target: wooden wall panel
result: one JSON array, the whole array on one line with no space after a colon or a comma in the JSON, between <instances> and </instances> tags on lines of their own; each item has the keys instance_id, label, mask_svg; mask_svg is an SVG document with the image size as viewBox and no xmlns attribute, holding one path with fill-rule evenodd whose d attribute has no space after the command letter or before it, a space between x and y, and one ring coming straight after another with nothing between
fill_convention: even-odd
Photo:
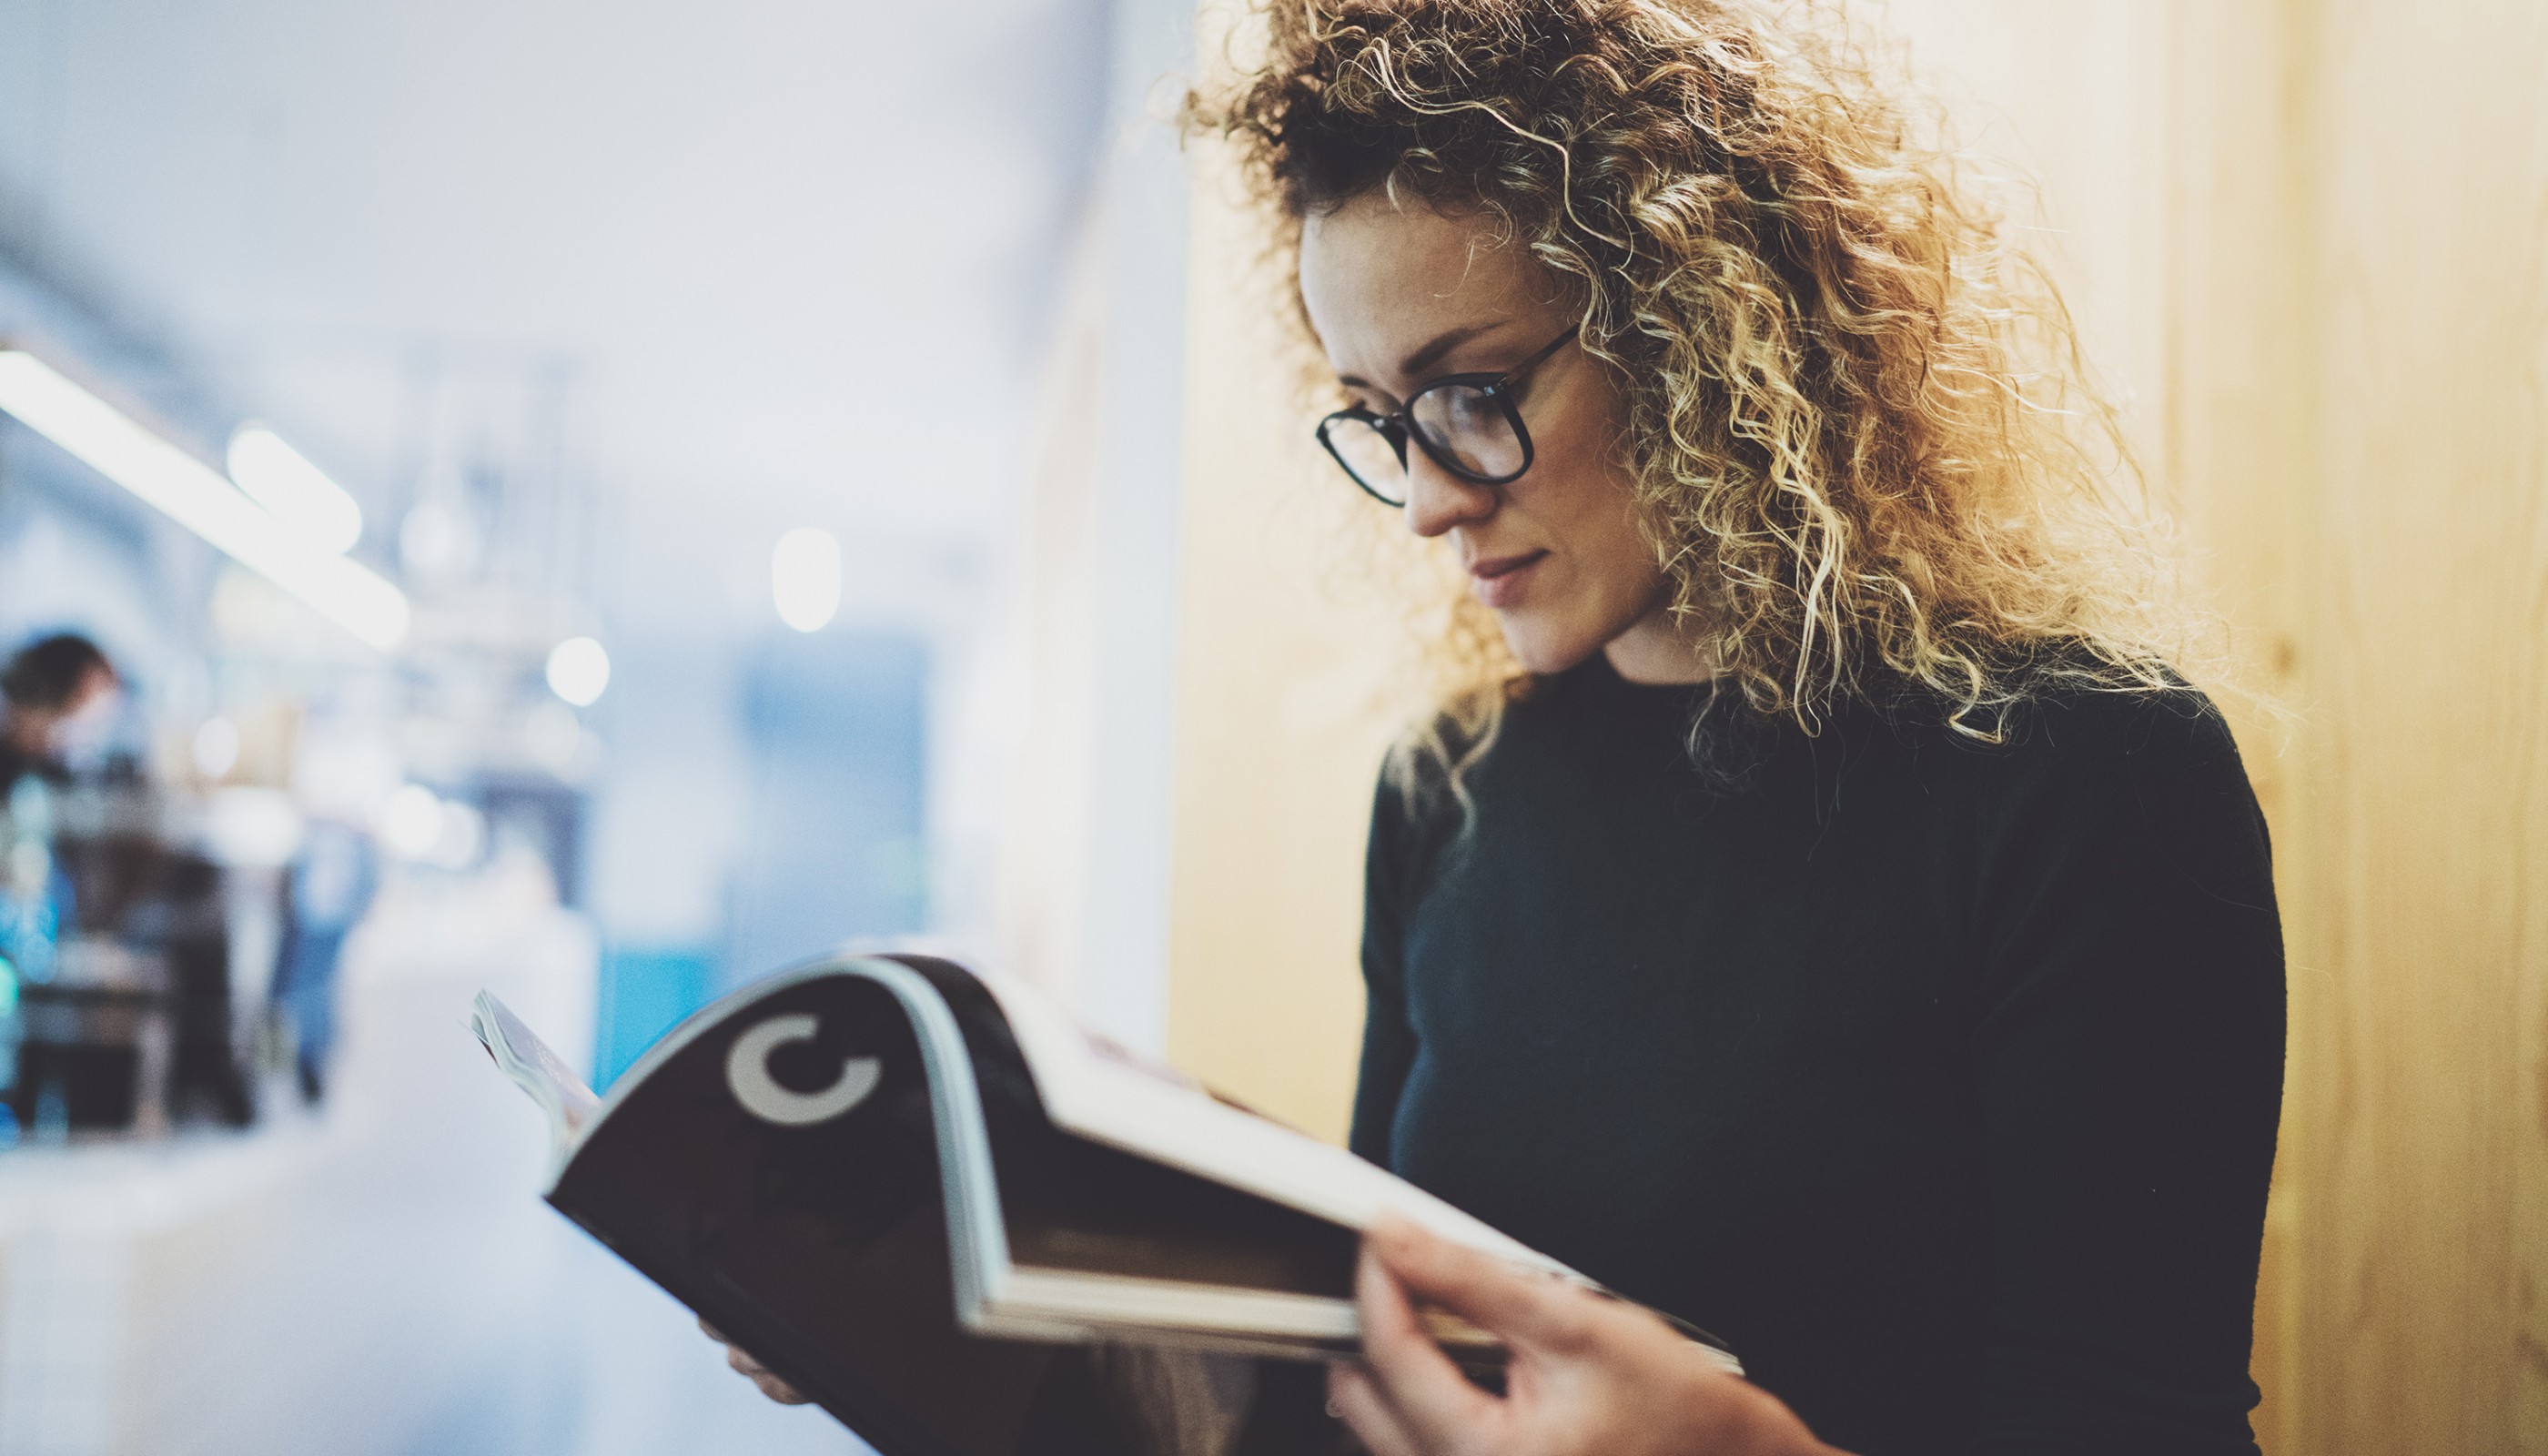
<instances>
[{"instance_id":1,"label":"wooden wall panel","mask_svg":"<svg viewBox=\"0 0 2548 1456\"><path fill-rule=\"evenodd\" d=\"M2548 1450L2536 1296L2548 1236L2539 1026L2548 990L2548 9L2531 0L2468 0L2442 7L2384 0L2324 0L2300 14L2294 45L2310 79L2304 126L2314 478L2298 526L2310 549L2302 657L2309 843L2295 921L2303 977L2294 1089L2296 1450L2333 1453Z\"/></svg>"}]
</instances>

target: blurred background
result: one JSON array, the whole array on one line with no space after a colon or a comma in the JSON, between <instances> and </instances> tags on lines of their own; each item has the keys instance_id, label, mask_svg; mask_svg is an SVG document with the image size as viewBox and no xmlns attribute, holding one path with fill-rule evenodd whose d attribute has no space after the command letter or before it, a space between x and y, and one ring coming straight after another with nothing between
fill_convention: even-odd
<instances>
[{"instance_id":1,"label":"blurred background","mask_svg":"<svg viewBox=\"0 0 2548 1456\"><path fill-rule=\"evenodd\" d=\"M0 656L45 643L11 679L0 866L0 1456L314 1451L397 1455L859 1451L824 1415L763 1404L671 1304L537 1204L542 1133L461 1029L469 995L492 986L604 1084L679 1017L739 982L850 938L922 937L1042 980L1095 1025L1324 1136L1341 1136L1360 1005L1353 957L1368 786L1393 719L1387 627L1337 576L1347 490L1316 471L1227 160L1162 124L1181 80L1225 62L1229 15L1169 0L952 0L936 5L0 0ZM2294 972L2289 1097L2258 1316L2259 1430L2274 1453L2548 1450L2548 13L2531 0L1898 0L1862 9L1899 41L1989 163L2040 180L2034 228L2251 681L2283 709L2238 724L2275 833Z\"/></svg>"}]
</instances>

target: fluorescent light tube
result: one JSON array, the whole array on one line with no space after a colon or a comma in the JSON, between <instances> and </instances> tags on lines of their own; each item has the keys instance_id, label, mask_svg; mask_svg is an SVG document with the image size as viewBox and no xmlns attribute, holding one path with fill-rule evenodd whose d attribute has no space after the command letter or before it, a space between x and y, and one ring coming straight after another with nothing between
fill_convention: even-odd
<instances>
[{"instance_id":1,"label":"fluorescent light tube","mask_svg":"<svg viewBox=\"0 0 2548 1456\"><path fill-rule=\"evenodd\" d=\"M0 349L0 408L219 549L374 647L387 651L404 639L410 623L409 601L395 585L349 559L315 548L293 528L255 503L215 471L26 352Z\"/></svg>"},{"instance_id":2,"label":"fluorescent light tube","mask_svg":"<svg viewBox=\"0 0 2548 1456\"><path fill-rule=\"evenodd\" d=\"M364 519L359 502L265 424L249 421L232 432L226 456L230 479L248 496L284 523L298 528L310 545L334 555L347 551L360 539Z\"/></svg>"}]
</instances>

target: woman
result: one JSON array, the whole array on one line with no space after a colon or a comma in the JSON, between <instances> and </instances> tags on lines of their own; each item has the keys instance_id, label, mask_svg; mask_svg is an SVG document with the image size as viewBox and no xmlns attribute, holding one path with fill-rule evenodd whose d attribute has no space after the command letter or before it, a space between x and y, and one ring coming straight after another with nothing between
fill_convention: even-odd
<instances>
[{"instance_id":1,"label":"woman","mask_svg":"<svg viewBox=\"0 0 2548 1456\"><path fill-rule=\"evenodd\" d=\"M1195 105L1195 125L1233 140L1278 230L1306 326L1345 397L1317 428L1339 467L1461 571L1464 593L1431 646L1450 671L1438 711L1390 760L1373 819L1364 953L1369 1004L1353 1147L1624 1294L1729 1337L1751 1385L1680 1360L1663 1326L1391 1234L1364 1275L1373 1356L1311 1396L1378 1452L1651 1450L1903 1453L2250 1452L2249 1320L2281 1082L2282 956L2263 826L2228 729L2170 665L2185 637L2141 536L2104 489L2095 451L2105 416L2077 383L2058 302L2027 276L1947 156L1923 152L1872 66L1810 14L1697 0L1279 0L1264 10L1265 59L1231 96ZM1402 1286L1503 1330L1521 1353L1504 1397L1476 1392L1409 1331ZM1314 1418L1259 1401L1257 1448L1301 1449Z\"/></svg>"},{"instance_id":2,"label":"woman","mask_svg":"<svg viewBox=\"0 0 2548 1456\"><path fill-rule=\"evenodd\" d=\"M1352 1145L1628 1296L1714 1329L1821 1442L1856 1452L2250 1452L2249 1320L2281 1084L2283 964L2263 825L2224 720L2168 664L2185 637L2138 532L2102 487L2094 404L2077 385L2057 302L2026 276L1947 156L1924 153L1862 51L1800 12L1695 0L1284 0L1265 9L1266 60L1198 122L1234 141L1296 266L1301 315L1346 397L1319 433L1345 473L1465 570L1470 632L1444 711L1392 760L1373 823L1364 956L1370 1002ZM1374 1447L1406 1446L1378 1376L1345 1378L1336 1400Z\"/></svg>"}]
</instances>

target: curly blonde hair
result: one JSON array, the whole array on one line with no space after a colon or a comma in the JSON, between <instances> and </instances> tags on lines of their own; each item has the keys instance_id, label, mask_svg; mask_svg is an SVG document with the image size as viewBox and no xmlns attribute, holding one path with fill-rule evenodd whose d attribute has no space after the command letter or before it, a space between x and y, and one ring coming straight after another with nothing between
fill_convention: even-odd
<instances>
[{"instance_id":1,"label":"curly blonde hair","mask_svg":"<svg viewBox=\"0 0 2548 1456\"><path fill-rule=\"evenodd\" d=\"M1581 292L1584 348L1613 369L1625 398L1635 498L1671 584L1673 613L1697 631L1722 696L1814 732L1842 702L1925 698L1960 734L1996 742L2018 705L2059 687L2135 690L2176 687L2196 618L2178 605L2114 412L2090 385L2062 300L1977 187L1960 152L1912 105L1921 94L1829 4L1757 5L1733 0L1268 0L1254 17L1262 56L1223 94L1188 97L1187 126L1233 142L1291 287L1303 220L1376 188L1484 221ZM1450 718L1425 743L1453 772L1485 747L1518 671L1465 592L1425 613Z\"/></svg>"}]
</instances>

